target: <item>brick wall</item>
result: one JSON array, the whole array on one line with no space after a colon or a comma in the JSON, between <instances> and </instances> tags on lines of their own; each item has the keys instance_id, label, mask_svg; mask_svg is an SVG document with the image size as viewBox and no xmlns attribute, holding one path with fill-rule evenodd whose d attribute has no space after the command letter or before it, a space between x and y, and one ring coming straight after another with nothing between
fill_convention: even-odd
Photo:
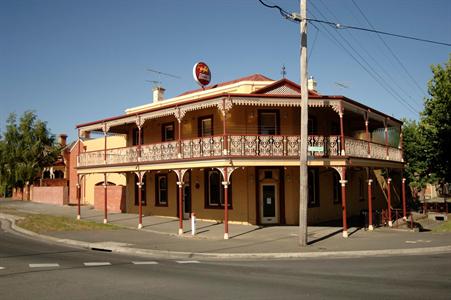
<instances>
[{"instance_id":1,"label":"brick wall","mask_svg":"<svg viewBox=\"0 0 451 300\"><path fill-rule=\"evenodd\" d=\"M15 200L23 200L24 198L23 189L19 188L13 188L12 195L12 199Z\"/></svg>"},{"instance_id":2,"label":"brick wall","mask_svg":"<svg viewBox=\"0 0 451 300\"><path fill-rule=\"evenodd\" d=\"M77 204L77 174L76 165L78 153L78 145L79 141L77 141L75 145L72 147L72 151L70 153L66 158L66 164L68 169L69 191L69 203L72 204ZM83 151L83 143L81 143L80 146L81 151Z\"/></svg>"},{"instance_id":3,"label":"brick wall","mask_svg":"<svg viewBox=\"0 0 451 300\"><path fill-rule=\"evenodd\" d=\"M125 186L117 185L119 186L107 186L107 206L108 212L115 212L119 213L121 212L125 212ZM94 191L94 208L103 211L104 209L104 186L95 186Z\"/></svg>"},{"instance_id":4,"label":"brick wall","mask_svg":"<svg viewBox=\"0 0 451 300\"><path fill-rule=\"evenodd\" d=\"M42 186L68 186L68 180L66 179L42 179L41 187Z\"/></svg>"},{"instance_id":5,"label":"brick wall","mask_svg":"<svg viewBox=\"0 0 451 300\"><path fill-rule=\"evenodd\" d=\"M33 197L32 197L31 201L35 202L42 203L57 205L64 205L68 204L68 186L52 186L50 187L32 187L32 193Z\"/></svg>"},{"instance_id":6,"label":"brick wall","mask_svg":"<svg viewBox=\"0 0 451 300\"><path fill-rule=\"evenodd\" d=\"M14 200L23 200L27 201L30 200L31 189L32 185L26 185L26 186L22 188L16 187L18 188L13 188L12 193L12 197L10 197Z\"/></svg>"}]
</instances>

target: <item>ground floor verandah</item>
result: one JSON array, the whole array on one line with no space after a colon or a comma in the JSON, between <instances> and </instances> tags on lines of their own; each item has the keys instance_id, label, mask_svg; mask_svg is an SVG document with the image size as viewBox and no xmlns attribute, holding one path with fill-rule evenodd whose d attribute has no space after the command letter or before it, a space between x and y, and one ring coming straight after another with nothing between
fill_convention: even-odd
<instances>
[{"instance_id":1,"label":"ground floor verandah","mask_svg":"<svg viewBox=\"0 0 451 300\"><path fill-rule=\"evenodd\" d=\"M183 220L189 220L193 213L198 220L210 221L222 223L224 227L224 238L229 238L229 224L270 225L299 225L299 167L265 166L237 167L211 168L212 167L167 170L155 170L128 172L123 173L126 177L125 198L121 204L124 213L138 213L138 229L143 227L143 217L152 215L178 218L178 229L174 225L174 231L182 235L186 228ZM348 237L348 219L362 214L362 211L367 211L369 230L373 229L373 211L396 207L403 207L405 216L405 193L402 188L403 182L401 171L358 167L321 167L309 167L308 225L340 220L342 224L343 236ZM102 193L104 206L104 222L108 222L108 189L108 173L104 173L103 189L107 192ZM389 226L394 216L389 216Z\"/></svg>"}]
</instances>

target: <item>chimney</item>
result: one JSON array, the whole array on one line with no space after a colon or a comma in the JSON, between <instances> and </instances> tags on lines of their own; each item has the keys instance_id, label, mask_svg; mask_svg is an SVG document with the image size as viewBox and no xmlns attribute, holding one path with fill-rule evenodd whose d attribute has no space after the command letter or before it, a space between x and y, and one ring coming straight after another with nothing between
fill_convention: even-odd
<instances>
[{"instance_id":1,"label":"chimney","mask_svg":"<svg viewBox=\"0 0 451 300\"><path fill-rule=\"evenodd\" d=\"M90 132L88 131L82 131L80 137L82 139L90 139Z\"/></svg>"},{"instance_id":2,"label":"chimney","mask_svg":"<svg viewBox=\"0 0 451 300\"><path fill-rule=\"evenodd\" d=\"M153 89L153 103L159 102L163 100L164 100L164 93L165 89L163 87L159 86L155 86Z\"/></svg>"},{"instance_id":3,"label":"chimney","mask_svg":"<svg viewBox=\"0 0 451 300\"><path fill-rule=\"evenodd\" d=\"M308 83L307 82L308 90L311 91L317 92L317 82L314 78L313 76L309 76Z\"/></svg>"},{"instance_id":4,"label":"chimney","mask_svg":"<svg viewBox=\"0 0 451 300\"><path fill-rule=\"evenodd\" d=\"M65 147L67 144L67 135L65 134L60 134L59 137L59 144L63 147Z\"/></svg>"}]
</instances>

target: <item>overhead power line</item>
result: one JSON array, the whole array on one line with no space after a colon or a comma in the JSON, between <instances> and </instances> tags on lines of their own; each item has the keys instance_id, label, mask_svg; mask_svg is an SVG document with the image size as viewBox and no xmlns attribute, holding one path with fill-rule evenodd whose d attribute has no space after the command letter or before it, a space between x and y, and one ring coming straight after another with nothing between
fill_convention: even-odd
<instances>
[{"instance_id":1,"label":"overhead power line","mask_svg":"<svg viewBox=\"0 0 451 300\"><path fill-rule=\"evenodd\" d=\"M336 29L351 29L386 35L407 39L419 41L424 42L451 47L451 43L437 41L426 39L410 36L388 32L373 29L347 25L329 21L317 19L307 18L307 21L311 22L315 22L329 25ZM288 19L297 21L301 21L300 16L296 13L289 13L277 5L269 5L261 0L258 1L266 7L278 9L282 16Z\"/></svg>"},{"instance_id":2,"label":"overhead power line","mask_svg":"<svg viewBox=\"0 0 451 300\"><path fill-rule=\"evenodd\" d=\"M416 109L409 103L405 100L389 85L387 85L383 78L376 72L374 70L349 43L347 40L343 39L348 45L364 62L361 62L349 49L345 47L341 41L330 32L326 25L322 24L323 27L330 38L330 39L346 52L356 63L376 81L380 86L396 100L402 105L417 115L420 112Z\"/></svg>"},{"instance_id":3,"label":"overhead power line","mask_svg":"<svg viewBox=\"0 0 451 300\"><path fill-rule=\"evenodd\" d=\"M426 95L423 90L420 86L419 84L410 73L395 53L382 37L380 34L377 34L378 37L384 45L389 51L391 55L392 55L403 70L411 80L420 92L422 96L426 96ZM357 4L354 0L351 0L354 5L365 20L372 29L376 29L374 27L362 10Z\"/></svg>"},{"instance_id":4,"label":"overhead power line","mask_svg":"<svg viewBox=\"0 0 451 300\"><path fill-rule=\"evenodd\" d=\"M383 74L383 76L367 60L360 51L357 51L340 31L336 32L348 46L361 60L367 67L381 82L384 89L390 89L396 96L399 99L404 103L408 103L398 92L398 90L402 91L409 98L415 101L400 85L396 85L396 88L393 88L392 84L396 82L392 75L374 58L372 54L367 51L363 45L364 44L359 42L354 36L351 31L348 32L350 36L369 58L373 61L375 65L379 67ZM338 20L338 18L325 4L322 0L319 0L334 19ZM327 18L316 5L312 2L311 4L315 10L319 13L320 17ZM388 77L392 81L386 80ZM322 24L323 27L327 25ZM407 105L413 107L409 104L405 104Z\"/></svg>"},{"instance_id":5,"label":"overhead power line","mask_svg":"<svg viewBox=\"0 0 451 300\"><path fill-rule=\"evenodd\" d=\"M325 24L330 25L336 29L351 29L370 32L379 34L392 36L407 39L436 44L440 45L449 46L451 47L451 43L430 40L421 38L404 35L393 33L372 29L353 26L337 23L329 21L314 19L308 18L306 19L310 22L316 22Z\"/></svg>"},{"instance_id":6,"label":"overhead power line","mask_svg":"<svg viewBox=\"0 0 451 300\"><path fill-rule=\"evenodd\" d=\"M325 21L326 22L318 22L329 36L328 37L348 54L355 62L377 82L380 86L396 100L406 108L414 113L419 113L417 109L399 95L398 91L391 86L385 79L384 77L380 75L356 49L351 45L347 39L338 32L342 40L351 49L349 49L338 39L330 32L328 28L331 24L335 25L336 23L329 22ZM297 22L301 21L300 17L297 13L290 14L286 11L280 7L276 5L268 5L260 0L258 1L268 8L274 8L278 9L281 15L289 20ZM310 20L319 20L315 15L310 12L314 18ZM319 10L319 14L325 19L327 18ZM310 22L311 25L318 29L314 24L315 23ZM316 8L313 2L312 5ZM337 29L334 27L330 29Z\"/></svg>"}]
</instances>

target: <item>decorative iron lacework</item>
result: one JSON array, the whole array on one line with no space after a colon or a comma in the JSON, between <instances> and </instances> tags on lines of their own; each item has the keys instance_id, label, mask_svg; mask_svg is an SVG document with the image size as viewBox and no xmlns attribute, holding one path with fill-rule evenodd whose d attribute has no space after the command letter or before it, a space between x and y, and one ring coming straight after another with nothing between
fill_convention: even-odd
<instances>
[{"instance_id":1,"label":"decorative iron lacework","mask_svg":"<svg viewBox=\"0 0 451 300\"><path fill-rule=\"evenodd\" d=\"M386 160L386 147L383 145L372 143L371 144L370 148L371 154L371 158L384 160L385 158Z\"/></svg>"},{"instance_id":2,"label":"decorative iron lacework","mask_svg":"<svg viewBox=\"0 0 451 300\"><path fill-rule=\"evenodd\" d=\"M215 98L217 99L213 99L196 103L188 104L179 106L181 115L185 115L187 111L188 112L190 111L199 110L212 107L217 107L222 110L223 104L223 98Z\"/></svg>"},{"instance_id":3,"label":"decorative iron lacework","mask_svg":"<svg viewBox=\"0 0 451 300\"><path fill-rule=\"evenodd\" d=\"M264 94L272 94L287 95L285 94L292 95L301 95L298 92L286 86L283 86L279 87Z\"/></svg>"},{"instance_id":4,"label":"decorative iron lacework","mask_svg":"<svg viewBox=\"0 0 451 300\"><path fill-rule=\"evenodd\" d=\"M228 135L229 156L256 158L261 157L299 157L299 136L265 135ZM224 143L223 136L212 136L181 141L181 158L178 154L178 142L174 141L147 145L142 144L140 162L146 162L163 161L192 158L212 158L223 157ZM341 156L341 144L339 136L309 136L308 144L310 148L309 155L316 158L333 157ZM125 148L107 149L106 164L136 164L138 160L138 146ZM78 167L99 166L105 166L104 155L104 150L81 153L78 160ZM346 155L357 157L367 158L367 141L345 138ZM371 142L371 158L376 159L387 160L386 146ZM402 150L389 146L388 160L402 162Z\"/></svg>"},{"instance_id":5,"label":"decorative iron lacework","mask_svg":"<svg viewBox=\"0 0 451 300\"><path fill-rule=\"evenodd\" d=\"M133 116L125 118L109 121L105 123L106 127L106 131L108 132L111 127L125 124L129 123L133 123L136 122L136 116Z\"/></svg>"},{"instance_id":6,"label":"decorative iron lacework","mask_svg":"<svg viewBox=\"0 0 451 300\"><path fill-rule=\"evenodd\" d=\"M390 147L388 148L389 152L389 157L388 159L392 161L403 161L402 152L401 150L396 148Z\"/></svg>"},{"instance_id":7,"label":"decorative iron lacework","mask_svg":"<svg viewBox=\"0 0 451 300\"><path fill-rule=\"evenodd\" d=\"M146 120L154 119L167 116L173 115L176 113L176 109L172 107L171 108L163 109L147 113L142 114L140 115L141 117L142 122L144 122Z\"/></svg>"},{"instance_id":8,"label":"decorative iron lacework","mask_svg":"<svg viewBox=\"0 0 451 300\"><path fill-rule=\"evenodd\" d=\"M193 111L207 108L216 107L224 114L231 109L233 105L262 106L291 107L300 107L302 102L298 99L270 98L238 97L231 97L227 98L221 97L196 103L192 103L145 113L126 117L119 119L86 126L80 128L80 132L89 132L97 130L108 132L111 127L125 124L134 123L138 126L142 126L146 120L169 116L173 116L179 121L181 121L188 111ZM313 99L309 99L309 107L323 107L330 106L335 112L339 113L341 110L341 100ZM292 91L296 94L296 92L286 87L279 87ZM290 92L284 91L280 91L286 94L291 94Z\"/></svg>"},{"instance_id":9,"label":"decorative iron lacework","mask_svg":"<svg viewBox=\"0 0 451 300\"><path fill-rule=\"evenodd\" d=\"M95 124L87 126L80 128L80 133L81 135L85 132L99 131L103 131L104 126L103 123L97 123L99 124Z\"/></svg>"},{"instance_id":10,"label":"decorative iron lacework","mask_svg":"<svg viewBox=\"0 0 451 300\"><path fill-rule=\"evenodd\" d=\"M345 138L345 149L346 153L348 156L361 157L366 157L364 156L368 154L368 142L363 140L358 140L349 138Z\"/></svg>"}]
</instances>

